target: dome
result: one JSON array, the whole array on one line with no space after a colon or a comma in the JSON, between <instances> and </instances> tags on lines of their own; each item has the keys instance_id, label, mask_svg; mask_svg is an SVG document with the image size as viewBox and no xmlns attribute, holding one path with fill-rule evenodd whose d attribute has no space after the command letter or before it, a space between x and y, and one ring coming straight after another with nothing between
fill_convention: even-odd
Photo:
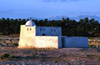
<instances>
[{"instance_id":1,"label":"dome","mask_svg":"<svg viewBox=\"0 0 100 65\"><path fill-rule=\"evenodd\" d=\"M32 20L28 20L30 21L27 21L25 25L28 26L35 26L35 24Z\"/></svg>"}]
</instances>

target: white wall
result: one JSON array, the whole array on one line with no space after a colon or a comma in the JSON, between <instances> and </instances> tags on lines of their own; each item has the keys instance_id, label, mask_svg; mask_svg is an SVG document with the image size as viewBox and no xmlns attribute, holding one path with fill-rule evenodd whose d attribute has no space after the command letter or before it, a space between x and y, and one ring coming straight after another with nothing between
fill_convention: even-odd
<instances>
[{"instance_id":1,"label":"white wall","mask_svg":"<svg viewBox=\"0 0 100 65\"><path fill-rule=\"evenodd\" d=\"M35 45L35 38L34 40L35 36L35 26L29 26L21 25L20 35L19 46L19 47L24 46L32 46L33 42Z\"/></svg>"},{"instance_id":2,"label":"white wall","mask_svg":"<svg viewBox=\"0 0 100 65\"><path fill-rule=\"evenodd\" d=\"M61 27L41 27L29 26L21 25L20 38L19 43L19 47L23 47L21 48L25 47L29 48L27 47L41 48L62 48L62 45L63 43L66 48L69 47L88 47L88 38L86 37L71 37L61 36ZM46 31L41 31L40 33L40 28L44 28L45 30ZM45 34L49 36L42 36L42 34ZM39 36L35 36L36 34L37 31L37 35L41 35ZM50 30L53 29L53 31ZM56 31L54 31L55 28ZM65 42L62 42L63 41Z\"/></svg>"},{"instance_id":3,"label":"white wall","mask_svg":"<svg viewBox=\"0 0 100 65\"><path fill-rule=\"evenodd\" d=\"M65 37L65 43L64 44L66 48L70 47L74 48L72 47L88 47L88 38L86 37Z\"/></svg>"},{"instance_id":4,"label":"white wall","mask_svg":"<svg viewBox=\"0 0 100 65\"><path fill-rule=\"evenodd\" d=\"M57 48L61 47L60 44L61 46L60 38L57 36L37 36L35 37L36 41L35 39L36 43L34 46L38 48Z\"/></svg>"},{"instance_id":5,"label":"white wall","mask_svg":"<svg viewBox=\"0 0 100 65\"><path fill-rule=\"evenodd\" d=\"M36 26L36 36L42 36L42 34L45 34L45 36L62 36L62 34L61 27L48 27L40 26ZM42 29L42 30L41 31L41 29Z\"/></svg>"},{"instance_id":6,"label":"white wall","mask_svg":"<svg viewBox=\"0 0 100 65\"><path fill-rule=\"evenodd\" d=\"M39 29L35 27L37 26L29 26L21 25L20 36L19 44L19 48L32 48L30 47L35 48L59 48L60 47L61 48L62 47L61 38L62 37L54 36L35 36L36 34L36 28L37 30ZM45 28L44 26L45 30L48 30L50 28ZM59 31L60 30L62 29L61 28L57 27ZM60 34L61 36L61 32L59 33L58 33L57 29L56 32L57 33ZM53 28L50 27L51 30L52 28L55 29L57 28L55 28L51 27ZM44 32L47 33L49 32ZM41 33L40 31L39 33ZM42 33L43 33L43 32L42 31ZM52 35L52 34L51 33L51 35Z\"/></svg>"}]
</instances>

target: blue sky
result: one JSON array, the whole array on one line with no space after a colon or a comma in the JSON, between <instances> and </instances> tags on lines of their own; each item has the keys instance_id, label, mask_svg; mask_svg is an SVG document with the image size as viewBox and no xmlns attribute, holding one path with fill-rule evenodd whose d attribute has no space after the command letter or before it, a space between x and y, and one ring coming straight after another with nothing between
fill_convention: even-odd
<instances>
[{"instance_id":1,"label":"blue sky","mask_svg":"<svg viewBox=\"0 0 100 65\"><path fill-rule=\"evenodd\" d=\"M81 15L91 15L100 16L100 0L0 0L0 18L4 17L5 18L27 18L31 17L42 18L47 18L51 17L62 16L75 17Z\"/></svg>"}]
</instances>

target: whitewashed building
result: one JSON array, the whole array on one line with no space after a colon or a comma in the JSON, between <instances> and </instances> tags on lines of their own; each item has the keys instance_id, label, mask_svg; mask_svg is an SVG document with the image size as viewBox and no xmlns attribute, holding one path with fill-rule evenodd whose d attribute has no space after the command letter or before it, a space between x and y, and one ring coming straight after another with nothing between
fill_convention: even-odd
<instances>
[{"instance_id":1,"label":"whitewashed building","mask_svg":"<svg viewBox=\"0 0 100 65\"><path fill-rule=\"evenodd\" d=\"M25 25L21 25L20 36L19 44L19 48L59 48L66 47L64 48L71 47L88 47L88 38L86 37L72 37L62 36L61 27L50 27L40 26L36 26L34 22L32 20L28 20L30 21L27 21Z\"/></svg>"}]
</instances>

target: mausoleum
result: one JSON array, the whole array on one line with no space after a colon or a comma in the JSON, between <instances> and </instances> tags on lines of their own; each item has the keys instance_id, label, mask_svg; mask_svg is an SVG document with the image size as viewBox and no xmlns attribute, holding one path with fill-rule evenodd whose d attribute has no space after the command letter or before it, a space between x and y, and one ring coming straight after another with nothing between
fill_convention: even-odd
<instances>
[{"instance_id":1,"label":"mausoleum","mask_svg":"<svg viewBox=\"0 0 100 65\"><path fill-rule=\"evenodd\" d=\"M72 37L62 36L62 32L60 31L62 31L61 27L54 27L40 26L36 26L36 25L32 20L28 20L30 21L27 21L25 25L21 25L20 33L19 48L61 48L66 47L64 48L73 47L88 47L88 38L86 37Z\"/></svg>"}]
</instances>

